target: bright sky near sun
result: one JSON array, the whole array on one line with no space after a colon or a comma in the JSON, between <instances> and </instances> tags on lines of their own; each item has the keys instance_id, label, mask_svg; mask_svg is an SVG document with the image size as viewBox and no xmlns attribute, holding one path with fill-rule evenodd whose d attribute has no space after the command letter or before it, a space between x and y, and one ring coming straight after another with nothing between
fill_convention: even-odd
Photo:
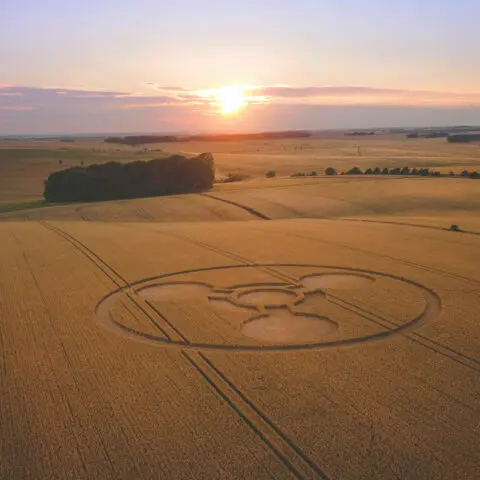
<instances>
[{"instance_id":1,"label":"bright sky near sun","mask_svg":"<svg viewBox=\"0 0 480 480\"><path fill-rule=\"evenodd\" d=\"M161 2L157 0L2 0L0 12L0 94L0 133L68 130L72 131L165 131L215 129L335 128L339 127L457 123L480 123L480 0L405 0L398 2L379 0L241 0L180 0L176 2ZM100 90L112 93L105 98L91 94ZM65 90L61 95L48 88Z\"/></svg>"}]
</instances>

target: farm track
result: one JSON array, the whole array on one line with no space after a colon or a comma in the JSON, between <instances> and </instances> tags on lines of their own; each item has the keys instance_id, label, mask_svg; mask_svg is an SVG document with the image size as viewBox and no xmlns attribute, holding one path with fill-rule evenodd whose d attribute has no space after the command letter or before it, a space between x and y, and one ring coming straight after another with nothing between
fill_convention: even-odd
<instances>
[{"instance_id":1,"label":"farm track","mask_svg":"<svg viewBox=\"0 0 480 480\"><path fill-rule=\"evenodd\" d=\"M414 227L434 230L441 231L450 231L448 228L438 227L426 225L409 223L405 222L385 221L374 220L368 219L355 219L345 218L343 219L338 219L338 221L345 221L360 222L378 224L384 224L393 225ZM480 236L480 232L471 231L467 230L460 230L453 233L462 233L464 234ZM337 219L330 219L335 221Z\"/></svg>"},{"instance_id":2,"label":"farm track","mask_svg":"<svg viewBox=\"0 0 480 480\"><path fill-rule=\"evenodd\" d=\"M228 200L214 195L208 194L198 194L201 195L201 196L217 200L237 207L249 213L254 216L264 220L272 220L271 218L257 210L234 201Z\"/></svg>"},{"instance_id":3,"label":"farm track","mask_svg":"<svg viewBox=\"0 0 480 480\"><path fill-rule=\"evenodd\" d=\"M445 276L466 282L475 285L480 285L480 281L466 276L456 274L434 267L430 267L416 262L412 262L388 255L382 254L368 250L337 242L334 242L302 234L299 234L271 229L267 231L261 228L250 227L250 229L265 232L274 232L278 234L299 238L301 238L320 243L338 246L361 253L393 260L402 264Z\"/></svg>"},{"instance_id":4,"label":"farm track","mask_svg":"<svg viewBox=\"0 0 480 480\"><path fill-rule=\"evenodd\" d=\"M449 229L440 227L405 222L385 221L381 220L345 218L317 217L301 216L298 211L280 203L269 200L263 200L268 202L283 207L281 208L290 209L294 214L298 214L301 218L318 219L333 221L341 221L360 222L391 225L415 227L440 231L449 231ZM259 218L266 220L279 220L269 217L258 210L255 210L239 202L234 201L222 198L216 195L206 194L200 194L220 201L228 203L244 210ZM353 202L342 198L334 197L315 197L318 198L324 198L328 200L335 200L355 205L365 206L365 204L360 202ZM462 234L480 236L480 232L465 230L460 230L454 233L457 234ZM230 190L221 193L242 192L252 190L264 190L261 188L254 188L250 189L244 189ZM284 186L276 186L274 187L264 187L267 188L288 188ZM308 184L304 186L310 186L313 184Z\"/></svg>"},{"instance_id":5,"label":"farm track","mask_svg":"<svg viewBox=\"0 0 480 480\"><path fill-rule=\"evenodd\" d=\"M420 344L433 351L476 371L480 371L480 361L427 337L417 333L404 334L410 340ZM341 246L373 255L385 257L413 267L419 268L439 274L450 276L463 281L472 282L476 284L480 284L480 282L470 278L456 275L447 272L411 262L403 261L394 257L387 256L350 246L342 245ZM389 325L398 327L398 324L356 305L349 304L362 311L371 317L363 317L377 324L377 321L384 322L383 326ZM284 232L281 232L269 229L268 231L272 231L276 233L286 235L298 237L329 244L334 243L312 237ZM334 297L342 303L350 303L340 297ZM266 231L262 229L250 227L250 229ZM448 352L452 353L456 356L451 356ZM334 245L341 245L336 243ZM372 319L373 316L376 320Z\"/></svg>"},{"instance_id":6,"label":"farm track","mask_svg":"<svg viewBox=\"0 0 480 480\"><path fill-rule=\"evenodd\" d=\"M294 477L300 480L313 479L329 480L328 476L263 412L223 373L219 370L207 356L200 352L196 353L182 352L182 354L214 391L234 412L264 443L284 465Z\"/></svg>"},{"instance_id":7,"label":"farm track","mask_svg":"<svg viewBox=\"0 0 480 480\"><path fill-rule=\"evenodd\" d=\"M246 426L251 429L283 464L295 478L302 480L317 479L328 480L329 478L318 465L314 462L264 413L204 354L200 352L188 352L183 351L182 355L209 385L214 393L220 397L226 405L230 407ZM59 228L45 222L41 222L45 227L63 238L105 274L118 288L130 290L130 283L97 254L74 236ZM155 309L154 309L163 319L172 330L188 344L189 340L169 321ZM126 296L152 321L157 324L151 316L129 292ZM149 307L154 308L150 302L145 302ZM167 336L162 327L156 326Z\"/></svg>"},{"instance_id":8,"label":"farm track","mask_svg":"<svg viewBox=\"0 0 480 480\"><path fill-rule=\"evenodd\" d=\"M429 267L415 262L410 262L394 257L343 244L336 242L331 242L314 237L286 232L281 232L269 229L275 232L290 236L307 239L331 245L341 246L348 249L397 261L401 263L428 271L441 274L453 278L465 281L476 285L480 285L480 281L433 267ZM382 224L406 226L423 228L443 231L447 231L449 230L438 227L405 223L359 219L326 219L324 220L346 222L351 221L371 223ZM464 231L454 233L462 233L467 234L480 235L480 233ZM274 220L257 211L256 216L260 215L269 220ZM230 201L216 197L209 196L212 198L229 203L231 203ZM236 202L231 204L233 204L241 208L249 208ZM249 226L250 229L254 229L260 231L265 231L263 230Z\"/></svg>"},{"instance_id":9,"label":"farm track","mask_svg":"<svg viewBox=\"0 0 480 480\"><path fill-rule=\"evenodd\" d=\"M314 237L309 237L309 236L277 231L273 230L268 230L286 235L295 237L308 239L327 244L340 246L363 253L387 258L415 267L461 280L480 285L480 281L463 276L451 273L434 267L430 267L414 262L405 261L394 257L350 246L336 242L331 242ZM365 219L332 219L326 218L323 220L348 222L351 221L382 224L406 226L423 228L443 231L447 231L449 230L438 227L414 224L394 222L369 220ZM454 233L462 233L467 234L480 235L480 233L464 231ZM239 208L249 208L242 205L235 202ZM215 197L210 197L223 201L230 203L229 201ZM256 212L265 217L267 216L260 212ZM259 231L265 231L261 229L255 229ZM250 226L250 230L255 228ZM273 220L271 218L267 217L269 220Z\"/></svg>"},{"instance_id":10,"label":"farm track","mask_svg":"<svg viewBox=\"0 0 480 480\"><path fill-rule=\"evenodd\" d=\"M154 314L150 311L148 305L134 298L133 293L130 288L129 282L112 267L93 251L75 237L64 231L46 222L41 222L42 225L56 234L62 237L99 269L119 288L126 289L125 296L133 305L142 311L157 330L159 330L168 340L173 336L167 332L166 325L160 325L155 318Z\"/></svg>"}]
</instances>

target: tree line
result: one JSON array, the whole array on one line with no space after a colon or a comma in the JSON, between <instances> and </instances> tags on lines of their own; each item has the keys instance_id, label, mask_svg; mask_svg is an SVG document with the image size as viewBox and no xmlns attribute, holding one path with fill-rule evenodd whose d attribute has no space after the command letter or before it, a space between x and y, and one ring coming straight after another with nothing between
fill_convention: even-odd
<instances>
[{"instance_id":1,"label":"tree line","mask_svg":"<svg viewBox=\"0 0 480 480\"><path fill-rule=\"evenodd\" d=\"M45 182L44 197L48 202L56 202L97 201L200 192L212 188L214 180L215 171L213 155L209 153L204 153L193 158L189 158L179 155L174 155L168 158L145 161L137 161L129 163L110 162L103 164L97 164L86 167L75 167L52 173Z\"/></svg>"},{"instance_id":2,"label":"tree line","mask_svg":"<svg viewBox=\"0 0 480 480\"><path fill-rule=\"evenodd\" d=\"M435 177L444 176L457 176L453 170L447 174L443 174L439 171L431 170L428 168L412 168L408 167L384 168L377 167L369 168L364 171L356 166L345 172L341 172L341 174L352 175L400 175L437 176ZM470 172L467 170L463 170L458 176L471 178L476 179L480 178L480 173L475 171ZM336 175L338 174L337 170L329 166L325 171L325 175Z\"/></svg>"}]
</instances>

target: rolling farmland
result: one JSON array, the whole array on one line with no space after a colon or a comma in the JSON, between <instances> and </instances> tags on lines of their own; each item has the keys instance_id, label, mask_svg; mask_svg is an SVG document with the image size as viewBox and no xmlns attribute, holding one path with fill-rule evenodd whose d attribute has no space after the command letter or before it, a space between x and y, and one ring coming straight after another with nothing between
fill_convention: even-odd
<instances>
[{"instance_id":1,"label":"rolling farmland","mask_svg":"<svg viewBox=\"0 0 480 480\"><path fill-rule=\"evenodd\" d=\"M212 191L202 194L98 203L51 206L0 214L0 479L63 478L274 479L478 479L479 450L480 366L479 305L480 183L466 179L325 177L316 179L256 178L238 183L217 185ZM447 230L454 223L462 227L461 233Z\"/></svg>"}]
</instances>

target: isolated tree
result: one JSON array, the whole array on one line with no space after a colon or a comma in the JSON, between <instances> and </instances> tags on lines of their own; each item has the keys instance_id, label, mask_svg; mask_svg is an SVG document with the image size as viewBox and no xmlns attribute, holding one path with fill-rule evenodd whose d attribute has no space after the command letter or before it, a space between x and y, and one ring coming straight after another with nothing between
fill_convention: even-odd
<instances>
[{"instance_id":1,"label":"isolated tree","mask_svg":"<svg viewBox=\"0 0 480 480\"><path fill-rule=\"evenodd\" d=\"M381 175L387 175L389 174L389 170L388 168L384 168L381 173L383 174Z\"/></svg>"},{"instance_id":2,"label":"isolated tree","mask_svg":"<svg viewBox=\"0 0 480 480\"><path fill-rule=\"evenodd\" d=\"M370 168L368 168L365 172L366 175L370 175L373 174L373 170Z\"/></svg>"},{"instance_id":3,"label":"isolated tree","mask_svg":"<svg viewBox=\"0 0 480 480\"><path fill-rule=\"evenodd\" d=\"M381 174L381 169L379 167L375 167L373 171L374 176L375 175L377 175Z\"/></svg>"},{"instance_id":4,"label":"isolated tree","mask_svg":"<svg viewBox=\"0 0 480 480\"><path fill-rule=\"evenodd\" d=\"M326 167L325 174L328 175L337 175L337 173L336 169L332 168L333 167L328 167L327 169Z\"/></svg>"},{"instance_id":5,"label":"isolated tree","mask_svg":"<svg viewBox=\"0 0 480 480\"><path fill-rule=\"evenodd\" d=\"M348 171L347 170L347 174L352 175L362 175L363 173L363 171L358 167L356 166L354 167Z\"/></svg>"},{"instance_id":6,"label":"isolated tree","mask_svg":"<svg viewBox=\"0 0 480 480\"><path fill-rule=\"evenodd\" d=\"M276 171L274 170L270 170L266 172L265 175L268 178L272 178L276 177Z\"/></svg>"},{"instance_id":7,"label":"isolated tree","mask_svg":"<svg viewBox=\"0 0 480 480\"><path fill-rule=\"evenodd\" d=\"M460 175L460 176L465 177L469 176L469 171L467 170L465 170L461 172Z\"/></svg>"},{"instance_id":8,"label":"isolated tree","mask_svg":"<svg viewBox=\"0 0 480 480\"><path fill-rule=\"evenodd\" d=\"M406 166L402 168L401 173L402 175L406 175L410 174L410 168L407 166Z\"/></svg>"}]
</instances>

